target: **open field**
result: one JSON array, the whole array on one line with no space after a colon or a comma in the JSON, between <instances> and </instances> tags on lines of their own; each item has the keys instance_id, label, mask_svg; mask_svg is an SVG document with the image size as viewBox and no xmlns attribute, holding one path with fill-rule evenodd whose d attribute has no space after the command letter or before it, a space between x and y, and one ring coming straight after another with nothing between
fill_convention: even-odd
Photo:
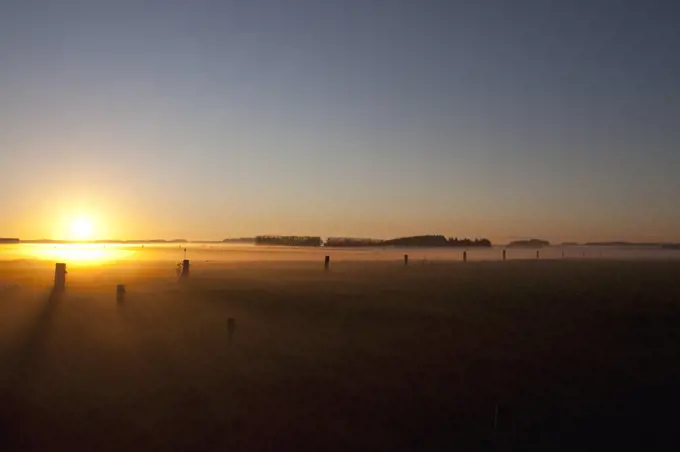
<instances>
[{"instance_id":1,"label":"open field","mask_svg":"<svg viewBox=\"0 0 680 452\"><path fill-rule=\"evenodd\" d=\"M120 244L103 245L99 244L34 244L0 245L0 261L36 260L48 262L62 261L74 265L97 263L126 262L129 266L142 262L177 261L183 259L183 250L187 249L189 259L203 263L238 262L322 262L325 255L330 254L335 262L351 261L386 262L399 261L408 253L413 264L434 261L461 261L465 251L469 261L501 261L504 247L498 246L487 248L440 247L430 248L387 247L345 248L261 246L212 243L208 244L190 243L185 244L140 245ZM658 247L574 246L553 246L539 249L541 259L558 259L562 258L584 260L602 259L617 260L680 260L680 250L662 249ZM536 260L536 248L508 248L507 260Z\"/></svg>"},{"instance_id":2,"label":"open field","mask_svg":"<svg viewBox=\"0 0 680 452\"><path fill-rule=\"evenodd\" d=\"M321 260L302 258L234 260L192 257L192 279L180 285L176 283L173 256L162 255L101 265L70 265L68 290L63 296L50 299L54 263L26 259L0 262L0 450L604 450L624 446L639 450L672 450L680 400L680 260L556 260L466 263L415 259L406 268L398 260L334 259L329 272L323 272ZM115 284L126 283L128 294L122 305L115 302ZM236 332L230 344L226 329L228 317L236 318ZM499 407L494 436L494 412Z\"/></svg>"}]
</instances>

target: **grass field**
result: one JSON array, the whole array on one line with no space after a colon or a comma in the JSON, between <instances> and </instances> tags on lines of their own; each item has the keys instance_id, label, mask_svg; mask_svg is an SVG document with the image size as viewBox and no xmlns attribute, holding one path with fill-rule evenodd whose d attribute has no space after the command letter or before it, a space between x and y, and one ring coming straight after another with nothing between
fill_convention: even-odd
<instances>
[{"instance_id":1,"label":"grass field","mask_svg":"<svg viewBox=\"0 0 680 452\"><path fill-rule=\"evenodd\" d=\"M673 450L680 393L680 261L598 261L432 262L405 267L398 262L342 261L325 273L320 262L292 261L195 263L189 282L177 284L172 261L149 261L71 268L67 293L50 298L53 264L24 260L0 263L0 450L445 450L611 450L625 446L637 450ZM122 282L128 287L126 301L117 304L114 286ZM228 341L227 318L237 319L233 342Z\"/></svg>"}]
</instances>

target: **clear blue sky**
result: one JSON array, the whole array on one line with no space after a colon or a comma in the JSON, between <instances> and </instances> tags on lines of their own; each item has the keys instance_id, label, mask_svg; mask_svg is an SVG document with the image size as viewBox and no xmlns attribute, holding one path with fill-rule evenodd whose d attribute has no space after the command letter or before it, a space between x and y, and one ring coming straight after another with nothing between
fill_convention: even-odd
<instances>
[{"instance_id":1,"label":"clear blue sky","mask_svg":"<svg viewBox=\"0 0 680 452\"><path fill-rule=\"evenodd\" d=\"M287 233L386 237L422 233L485 236L499 242L532 235L553 240L680 240L680 7L672 1L406 1L402 0L44 1L0 2L0 188L3 194L0 235L28 238L62 236L71 217L90 216L99 236L210 239L266 233Z\"/></svg>"}]
</instances>

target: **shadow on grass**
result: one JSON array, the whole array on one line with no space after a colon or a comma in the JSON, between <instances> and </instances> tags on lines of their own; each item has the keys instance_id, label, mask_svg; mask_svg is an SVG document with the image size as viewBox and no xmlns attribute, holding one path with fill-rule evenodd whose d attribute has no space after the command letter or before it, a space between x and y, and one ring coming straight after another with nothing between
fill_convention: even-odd
<instances>
[{"instance_id":1,"label":"shadow on grass","mask_svg":"<svg viewBox=\"0 0 680 452\"><path fill-rule=\"evenodd\" d=\"M47 296L32 324L28 329L23 339L10 355L3 366L0 378L0 450L7 446L11 446L13 425L17 423L21 416L22 398L30 392L40 371L44 355L44 350L51 331L54 317L60 303L64 296L64 291L52 290Z\"/></svg>"}]
</instances>

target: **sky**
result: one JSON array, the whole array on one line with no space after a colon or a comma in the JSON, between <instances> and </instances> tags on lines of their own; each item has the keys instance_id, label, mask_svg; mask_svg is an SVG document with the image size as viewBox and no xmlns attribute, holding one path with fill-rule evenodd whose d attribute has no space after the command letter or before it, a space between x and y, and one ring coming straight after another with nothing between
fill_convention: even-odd
<instances>
[{"instance_id":1,"label":"sky","mask_svg":"<svg viewBox=\"0 0 680 452\"><path fill-rule=\"evenodd\" d=\"M211 239L268 234L344 235L379 238L428 233L489 238L496 242L535 237L556 241L622 240L680 242L680 6L671 1L473 1L397 0L47 1L0 1L0 236L31 238L69 238L74 223L91 222L93 238L164 238Z\"/></svg>"}]
</instances>

